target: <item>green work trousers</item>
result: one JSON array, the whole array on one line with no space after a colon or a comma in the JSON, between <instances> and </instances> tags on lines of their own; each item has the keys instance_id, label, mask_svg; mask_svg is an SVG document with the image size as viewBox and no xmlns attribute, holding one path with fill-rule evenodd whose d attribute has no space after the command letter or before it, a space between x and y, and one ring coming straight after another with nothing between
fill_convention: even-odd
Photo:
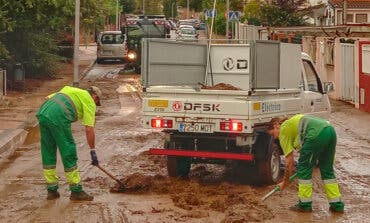
<instances>
[{"instance_id":1,"label":"green work trousers","mask_svg":"<svg viewBox=\"0 0 370 223\"><path fill-rule=\"evenodd\" d=\"M315 139L308 139L304 140L300 153L298 165L298 171L299 189L298 193L299 201L299 206L304 209L312 209L312 173L317 160L320 169L321 175L324 185L325 192L330 205L333 209L340 211L344 209L344 204L341 200L341 196L338 184L336 180L333 167L337 137L334 129L331 125L323 129Z\"/></svg>"},{"instance_id":2,"label":"green work trousers","mask_svg":"<svg viewBox=\"0 0 370 223\"><path fill-rule=\"evenodd\" d=\"M37 114L37 117L39 121L41 140L41 150L43 169L44 176L47 184L47 189L56 191L58 188L58 178L56 173L57 151L57 147L59 150L63 164L66 177L71 191L76 192L82 191L81 179L77 167L77 161L78 159L76 150L76 146L71 129L71 115L76 115L70 112L73 111L71 103L64 95L57 95L55 99L56 100L50 99L42 106Z\"/></svg>"}]
</instances>

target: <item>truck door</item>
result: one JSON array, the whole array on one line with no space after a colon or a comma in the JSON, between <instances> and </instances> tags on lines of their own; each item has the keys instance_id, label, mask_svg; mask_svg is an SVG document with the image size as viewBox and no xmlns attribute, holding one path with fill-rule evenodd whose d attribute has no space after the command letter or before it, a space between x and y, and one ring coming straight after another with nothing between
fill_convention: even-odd
<instances>
[{"instance_id":1,"label":"truck door","mask_svg":"<svg viewBox=\"0 0 370 223\"><path fill-rule=\"evenodd\" d=\"M303 67L303 74L305 85L303 93L303 107L304 113L312 114L316 116L327 117L330 112L330 104L328 96L324 93L321 81L311 61L310 60L302 59Z\"/></svg>"}]
</instances>

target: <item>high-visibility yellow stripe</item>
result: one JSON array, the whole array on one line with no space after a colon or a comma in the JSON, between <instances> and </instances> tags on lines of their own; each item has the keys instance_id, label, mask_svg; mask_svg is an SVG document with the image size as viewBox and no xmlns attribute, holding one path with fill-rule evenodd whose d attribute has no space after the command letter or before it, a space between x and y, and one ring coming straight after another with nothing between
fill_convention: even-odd
<instances>
[{"instance_id":1,"label":"high-visibility yellow stripe","mask_svg":"<svg viewBox=\"0 0 370 223\"><path fill-rule=\"evenodd\" d=\"M339 190L339 186L338 183L330 183L328 184L324 184L324 187L326 194L327 197L329 201L330 203L332 199L334 203L334 200L339 200L337 199L341 197L341 195Z\"/></svg>"},{"instance_id":2,"label":"high-visibility yellow stripe","mask_svg":"<svg viewBox=\"0 0 370 223\"><path fill-rule=\"evenodd\" d=\"M81 181L81 179L79 173L77 169L74 170L69 172L65 172L66 177L69 184L72 185L78 185Z\"/></svg>"},{"instance_id":3,"label":"high-visibility yellow stripe","mask_svg":"<svg viewBox=\"0 0 370 223\"><path fill-rule=\"evenodd\" d=\"M299 184L298 195L298 196L302 202L308 202L312 201L312 184Z\"/></svg>"},{"instance_id":4,"label":"high-visibility yellow stripe","mask_svg":"<svg viewBox=\"0 0 370 223\"><path fill-rule=\"evenodd\" d=\"M56 169L44 169L43 171L44 177L46 181L46 183L51 185L56 184L57 184L58 180L58 178L56 174Z\"/></svg>"}]
</instances>

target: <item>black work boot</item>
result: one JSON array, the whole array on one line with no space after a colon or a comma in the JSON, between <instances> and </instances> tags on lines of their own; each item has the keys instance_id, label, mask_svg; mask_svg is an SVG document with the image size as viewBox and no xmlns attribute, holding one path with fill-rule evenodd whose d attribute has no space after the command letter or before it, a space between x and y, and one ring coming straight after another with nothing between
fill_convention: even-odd
<instances>
[{"instance_id":1,"label":"black work boot","mask_svg":"<svg viewBox=\"0 0 370 223\"><path fill-rule=\"evenodd\" d=\"M95 198L93 196L89 195L85 192L84 191L78 192L74 192L72 191L71 193L70 200L75 201L91 201Z\"/></svg>"},{"instance_id":2,"label":"black work boot","mask_svg":"<svg viewBox=\"0 0 370 223\"><path fill-rule=\"evenodd\" d=\"M47 199L48 200L54 200L60 197L60 195L58 191L52 190L48 190Z\"/></svg>"}]
</instances>

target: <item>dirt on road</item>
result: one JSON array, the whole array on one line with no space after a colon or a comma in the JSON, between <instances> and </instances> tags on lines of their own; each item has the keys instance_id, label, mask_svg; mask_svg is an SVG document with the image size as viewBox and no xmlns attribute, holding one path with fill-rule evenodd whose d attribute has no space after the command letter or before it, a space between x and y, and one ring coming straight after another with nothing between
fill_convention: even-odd
<instances>
[{"instance_id":1,"label":"dirt on road","mask_svg":"<svg viewBox=\"0 0 370 223\"><path fill-rule=\"evenodd\" d=\"M344 214L334 214L328 211L328 206L318 170L314 171L313 213L297 213L289 211L289 207L297 202L297 182L292 183L287 189L262 202L260 198L274 187L245 185L229 180L228 171L221 165L193 165L189 179L172 179L167 176L166 165L166 158L162 156L151 156L148 152L149 148L162 148L165 136L159 131L143 129L141 123L141 107L140 92L136 92L140 85L139 75L124 75L116 76L112 79L97 79L85 84L95 84L103 90L104 99L97 113L96 134L96 148L101 165L124 183L128 190L123 193L113 193L117 183L90 164L89 148L86 142L84 128L79 122L73 124L73 131L78 149L79 167L85 190L96 197L93 202L70 202L68 187L59 156L57 169L60 179L60 188L61 198L54 201L47 201L42 169L37 130L31 135L27 144L18 149L13 156L0 162L0 214L1 222L150 222L322 222L369 222L369 212L370 172L368 171L370 156L370 134L369 130L370 115L356 110L352 106L339 102L333 102L334 112L330 118L337 131L338 143L335 167L344 201L346 205Z\"/></svg>"}]
</instances>

